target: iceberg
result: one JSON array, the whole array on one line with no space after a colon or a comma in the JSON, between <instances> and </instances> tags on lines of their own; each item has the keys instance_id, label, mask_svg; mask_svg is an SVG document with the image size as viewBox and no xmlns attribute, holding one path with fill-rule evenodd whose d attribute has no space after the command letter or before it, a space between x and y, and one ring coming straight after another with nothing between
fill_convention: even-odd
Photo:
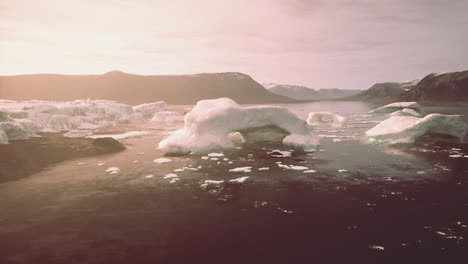
<instances>
[{"instance_id":1,"label":"iceberg","mask_svg":"<svg viewBox=\"0 0 468 264\"><path fill-rule=\"evenodd\" d=\"M52 132L69 131L64 135L73 137L90 135L94 130L101 128L113 126L134 121L147 120L154 116L157 111L163 111L167 106L165 102L159 102L141 105L133 107L113 101L107 100L77 100L68 102L46 101L35 100L18 102L2 100L0 106L0 131L3 131L2 138L6 135L7 139L1 139L0 144L5 144L9 140L26 139L33 136L37 136L36 132Z\"/></svg>"},{"instance_id":2,"label":"iceberg","mask_svg":"<svg viewBox=\"0 0 468 264\"><path fill-rule=\"evenodd\" d=\"M200 100L190 112L186 114L184 128L175 132L160 142L158 148L164 151L176 153L201 152L205 152L216 149L229 148L234 148L234 143L230 139L233 133L239 132L244 139L243 142L272 141L281 142L286 145L308 151L315 150L319 143L319 137L313 134L313 128L303 120L302 120L285 108L277 106L252 106L242 107L232 100L228 98L218 98L220 99Z\"/></svg>"},{"instance_id":3,"label":"iceberg","mask_svg":"<svg viewBox=\"0 0 468 264\"><path fill-rule=\"evenodd\" d=\"M383 121L365 133L367 137L367 142L374 144L383 144L387 145L404 144L409 144L414 142L418 138L427 134L435 134L451 136L462 142L467 133L468 127L460 115L456 115L430 114L422 118L411 116L393 116Z\"/></svg>"},{"instance_id":4,"label":"iceberg","mask_svg":"<svg viewBox=\"0 0 468 264\"><path fill-rule=\"evenodd\" d=\"M307 123L314 126L320 126L329 125L335 127L343 127L347 125L348 119L345 117L335 114L331 112L312 112L308 114Z\"/></svg>"},{"instance_id":5,"label":"iceberg","mask_svg":"<svg viewBox=\"0 0 468 264\"><path fill-rule=\"evenodd\" d=\"M142 113L145 118L149 118L153 117L156 112L166 111L167 106L166 102L162 101L158 101L160 102L148 103L142 104L135 106L132 108L134 112L137 112Z\"/></svg>"},{"instance_id":6,"label":"iceberg","mask_svg":"<svg viewBox=\"0 0 468 264\"><path fill-rule=\"evenodd\" d=\"M417 116L421 117L426 115L425 111L422 108L417 102L398 102L394 103L388 104L387 105L380 107L369 112L369 114L390 114L394 113L394 115L412 116Z\"/></svg>"},{"instance_id":7,"label":"iceberg","mask_svg":"<svg viewBox=\"0 0 468 264\"><path fill-rule=\"evenodd\" d=\"M174 111L159 111L161 112L156 112L153 116L151 120L151 122L158 123L168 123L183 122L184 120L184 115Z\"/></svg>"}]
</instances>

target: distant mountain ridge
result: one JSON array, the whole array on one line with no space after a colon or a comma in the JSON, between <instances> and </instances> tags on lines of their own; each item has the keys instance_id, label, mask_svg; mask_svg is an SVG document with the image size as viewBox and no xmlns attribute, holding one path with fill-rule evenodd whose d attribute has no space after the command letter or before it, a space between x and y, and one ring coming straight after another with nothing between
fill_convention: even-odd
<instances>
[{"instance_id":1,"label":"distant mountain ridge","mask_svg":"<svg viewBox=\"0 0 468 264\"><path fill-rule=\"evenodd\" d=\"M432 73L424 77L423 79L406 82L395 82L379 83L375 84L370 88L356 95L345 98L343 100L365 101L374 103L383 104L400 101L416 101L424 105L450 105L454 104L461 105L468 105L468 71L456 71L458 72Z\"/></svg>"},{"instance_id":2,"label":"distant mountain ridge","mask_svg":"<svg viewBox=\"0 0 468 264\"><path fill-rule=\"evenodd\" d=\"M369 102L386 104L397 101L403 93L412 89L417 85L418 79L413 81L401 82L391 82L377 83L375 84L367 90L361 92L355 95L345 98L347 100L365 101Z\"/></svg>"},{"instance_id":3,"label":"distant mountain ridge","mask_svg":"<svg viewBox=\"0 0 468 264\"><path fill-rule=\"evenodd\" d=\"M426 104L464 103L464 104L468 103L468 71L458 71L460 72L432 73L421 79L414 88L403 93L399 98L399 100L406 101L417 101Z\"/></svg>"},{"instance_id":4,"label":"distant mountain ridge","mask_svg":"<svg viewBox=\"0 0 468 264\"><path fill-rule=\"evenodd\" d=\"M328 89L322 89L316 90L308 87L296 85L275 84L271 83L266 83L268 84L263 84L268 90L276 94L289 97L298 100L314 100L333 99L350 96L361 92L361 90L346 90L334 88Z\"/></svg>"},{"instance_id":5,"label":"distant mountain ridge","mask_svg":"<svg viewBox=\"0 0 468 264\"><path fill-rule=\"evenodd\" d=\"M212 73L207 73L188 75L139 75L126 73L118 71L112 71L101 75L72 75L50 74L40 74L5 76L0 76L0 99L21 100L47 100L66 101L85 98L114 100L129 104L138 104L163 100L170 104L193 104L200 100L224 97L228 97L241 104L268 103L292 103L296 101L288 97L281 96L270 92L248 75L236 72Z\"/></svg>"}]
</instances>

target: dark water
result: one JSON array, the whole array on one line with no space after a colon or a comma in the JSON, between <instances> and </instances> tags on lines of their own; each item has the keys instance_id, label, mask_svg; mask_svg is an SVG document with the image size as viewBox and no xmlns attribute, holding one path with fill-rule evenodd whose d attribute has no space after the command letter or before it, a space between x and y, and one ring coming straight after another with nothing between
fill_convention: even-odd
<instances>
[{"instance_id":1,"label":"dark water","mask_svg":"<svg viewBox=\"0 0 468 264\"><path fill-rule=\"evenodd\" d=\"M468 263L468 158L452 158L448 155L468 155L468 147L462 144L436 143L426 138L410 147L388 148L369 146L361 142L363 133L385 117L371 117L364 115L372 107L361 103L324 102L286 106L303 118L311 111L332 111L349 117L351 121L347 129L323 128L317 132L325 137L317 153L292 152L291 157L272 157L268 152L288 149L281 145L257 144L223 152L225 156L215 160L207 160L198 155L171 157L172 162L157 165L152 160L163 156L154 146L174 127L136 127L153 131L155 135L124 140L128 149L118 154L68 161L21 180L0 184L0 263ZM199 187L206 180L229 180L242 176L251 176L243 185L230 183L204 188ZM467 108L429 108L429 112L467 113ZM286 165L304 166L317 172L313 173L280 168L276 162ZM163 175L175 172L181 180L172 184ZM113 175L105 173L105 168L120 167L120 173ZM252 167L250 172L230 172L234 167ZM199 168L199 170L172 171L184 167ZM257 170L265 166L270 170Z\"/></svg>"}]
</instances>

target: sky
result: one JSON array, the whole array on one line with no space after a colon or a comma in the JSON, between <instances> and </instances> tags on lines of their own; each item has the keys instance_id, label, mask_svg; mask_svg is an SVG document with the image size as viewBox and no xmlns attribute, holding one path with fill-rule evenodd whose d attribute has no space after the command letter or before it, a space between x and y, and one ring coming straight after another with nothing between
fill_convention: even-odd
<instances>
[{"instance_id":1,"label":"sky","mask_svg":"<svg viewBox=\"0 0 468 264\"><path fill-rule=\"evenodd\" d=\"M171 74L187 74L207 72L240 72L248 74L261 83L277 83L303 85L314 88L368 89L375 82L414 80L433 72L468 70L468 1L464 0L240 0L13 0L0 0L0 75L11 75L36 73L99 74L114 70L146 75Z\"/></svg>"}]
</instances>

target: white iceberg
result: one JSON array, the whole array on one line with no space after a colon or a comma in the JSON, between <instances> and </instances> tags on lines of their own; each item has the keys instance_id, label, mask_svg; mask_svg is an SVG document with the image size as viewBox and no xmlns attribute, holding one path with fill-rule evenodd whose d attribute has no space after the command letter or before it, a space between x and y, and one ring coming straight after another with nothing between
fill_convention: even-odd
<instances>
[{"instance_id":1,"label":"white iceberg","mask_svg":"<svg viewBox=\"0 0 468 264\"><path fill-rule=\"evenodd\" d=\"M156 123L168 123L183 122L184 120L184 115L174 111L159 111L161 112L156 112L153 116L151 120L151 122Z\"/></svg>"},{"instance_id":2,"label":"white iceberg","mask_svg":"<svg viewBox=\"0 0 468 264\"><path fill-rule=\"evenodd\" d=\"M334 127L343 127L347 125L348 119L345 117L336 114L331 112L310 112L307 119L307 123L314 126L321 126L328 125Z\"/></svg>"},{"instance_id":3,"label":"white iceberg","mask_svg":"<svg viewBox=\"0 0 468 264\"><path fill-rule=\"evenodd\" d=\"M35 100L18 102L12 101L0 104L0 121L2 128L0 128L6 135L9 140L24 139L35 135L39 132L53 132L68 131L64 136L77 137L88 136L96 129L148 119L152 117L156 111L164 111L166 107L166 102L161 102L146 104L134 107L135 110L129 105L118 103L114 101L104 100L88 100L77 100L68 102L46 101ZM9 142L6 140L2 140L0 143Z\"/></svg>"},{"instance_id":4,"label":"white iceberg","mask_svg":"<svg viewBox=\"0 0 468 264\"><path fill-rule=\"evenodd\" d=\"M315 150L319 142L319 138L313 134L312 127L285 108L273 106L256 106L242 107L232 100L228 98L218 98L220 99L205 100L199 101L193 110L186 114L184 129L179 130L160 142L158 148L168 152L206 152L210 150L224 148L233 148L234 144L230 139L229 135L238 131L245 138L244 142L261 141L279 141L289 146L306 150Z\"/></svg>"},{"instance_id":5,"label":"white iceberg","mask_svg":"<svg viewBox=\"0 0 468 264\"><path fill-rule=\"evenodd\" d=\"M142 114L146 118L150 118L154 116L156 112L166 111L167 106L166 102L162 101L157 102L149 103L142 104L135 106L132 108L134 112L138 112Z\"/></svg>"},{"instance_id":6,"label":"white iceberg","mask_svg":"<svg viewBox=\"0 0 468 264\"><path fill-rule=\"evenodd\" d=\"M390 114L408 116L416 116L421 117L426 115L425 111L422 108L417 102L398 102L394 103L388 104L387 105L380 107L369 112L369 114Z\"/></svg>"},{"instance_id":7,"label":"white iceberg","mask_svg":"<svg viewBox=\"0 0 468 264\"><path fill-rule=\"evenodd\" d=\"M468 127L460 115L454 115L430 114L422 118L411 116L392 116L385 120L366 132L367 140L369 143L390 145L399 144L406 144L413 143L418 138L427 134L436 134L452 136L462 142L466 135Z\"/></svg>"}]
</instances>

